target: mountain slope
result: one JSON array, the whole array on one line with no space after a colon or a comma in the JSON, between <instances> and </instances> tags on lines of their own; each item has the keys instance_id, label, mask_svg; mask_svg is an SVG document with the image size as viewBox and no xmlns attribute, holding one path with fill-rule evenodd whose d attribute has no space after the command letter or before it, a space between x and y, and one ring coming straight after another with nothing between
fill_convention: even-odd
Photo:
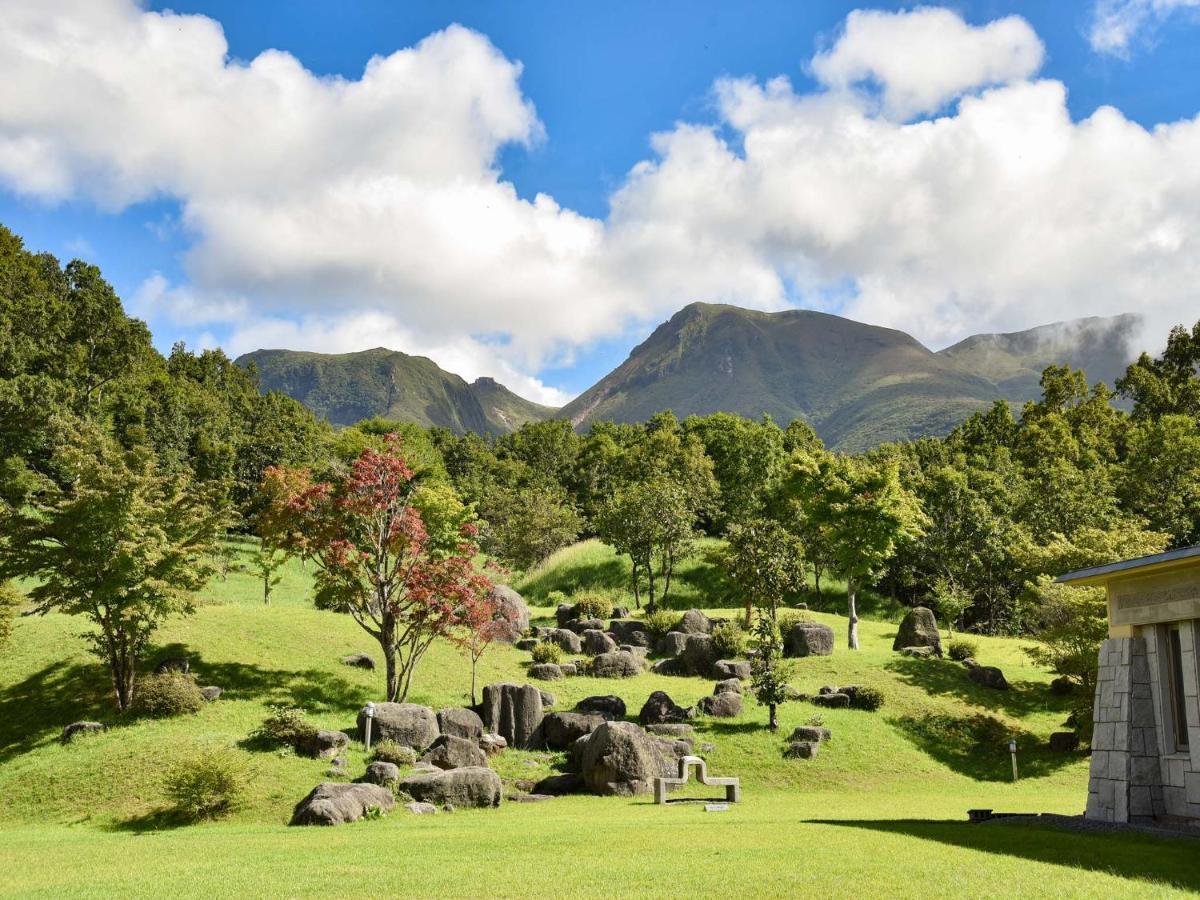
<instances>
[{"instance_id":1,"label":"mountain slope","mask_svg":"<svg viewBox=\"0 0 1200 900\"><path fill-rule=\"evenodd\" d=\"M501 434L514 430L527 421L548 418L555 410L525 400L488 377L470 384L455 374L444 371L431 360L381 348L353 353L331 354L283 350L258 350L239 357L237 361L243 367L253 363L258 370L261 389L285 392L336 425L347 425L376 415L422 425L444 427L454 431Z\"/></svg>"},{"instance_id":2,"label":"mountain slope","mask_svg":"<svg viewBox=\"0 0 1200 900\"><path fill-rule=\"evenodd\" d=\"M1090 383L1103 381L1111 387L1137 355L1133 348L1133 340L1141 324L1140 316L1127 314L1108 318L1092 317L1047 325L1012 333L975 335L940 351L938 355L953 362L964 370L988 379L997 385L1003 397L1017 404L1040 396L1039 381L1042 371L1050 364L1062 364L1084 370Z\"/></svg>"},{"instance_id":3,"label":"mountain slope","mask_svg":"<svg viewBox=\"0 0 1200 900\"><path fill-rule=\"evenodd\" d=\"M757 419L766 412L783 425L796 417L810 421L828 444L846 450L864 449L882 442L945 432L998 395L990 381L965 371L952 360L938 356L904 333L801 309L767 314L730 306L696 303L684 308L633 350L626 362L560 411L578 426L597 420L639 422L666 408L681 416L726 411Z\"/></svg>"}]
</instances>

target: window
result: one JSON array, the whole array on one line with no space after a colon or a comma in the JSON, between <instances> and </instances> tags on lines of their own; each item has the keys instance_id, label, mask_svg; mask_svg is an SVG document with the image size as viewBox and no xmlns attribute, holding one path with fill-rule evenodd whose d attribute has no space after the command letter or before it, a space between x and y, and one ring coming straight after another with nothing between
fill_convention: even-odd
<instances>
[{"instance_id":1,"label":"window","mask_svg":"<svg viewBox=\"0 0 1200 900\"><path fill-rule=\"evenodd\" d=\"M1180 625L1176 624L1168 627L1166 631L1167 642L1168 687L1174 747L1176 751L1187 751L1189 746L1187 719L1185 703L1184 678Z\"/></svg>"}]
</instances>

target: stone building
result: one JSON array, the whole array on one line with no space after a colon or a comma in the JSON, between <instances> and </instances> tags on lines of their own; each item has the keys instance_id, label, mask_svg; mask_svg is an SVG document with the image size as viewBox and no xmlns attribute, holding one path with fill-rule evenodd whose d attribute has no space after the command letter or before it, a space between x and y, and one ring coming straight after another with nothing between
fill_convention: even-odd
<instances>
[{"instance_id":1,"label":"stone building","mask_svg":"<svg viewBox=\"0 0 1200 900\"><path fill-rule=\"evenodd\" d=\"M1078 571L1059 577L1058 582L1107 589L1110 637L1101 646L1095 702L1095 719L1086 818L1112 822L1159 820L1200 822L1200 669L1200 546L1188 548Z\"/></svg>"}]
</instances>

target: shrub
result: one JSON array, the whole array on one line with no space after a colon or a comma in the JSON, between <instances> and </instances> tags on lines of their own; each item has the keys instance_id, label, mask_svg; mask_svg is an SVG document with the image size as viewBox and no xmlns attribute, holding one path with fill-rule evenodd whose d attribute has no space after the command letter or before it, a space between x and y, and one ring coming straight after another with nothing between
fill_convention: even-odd
<instances>
[{"instance_id":1,"label":"shrub","mask_svg":"<svg viewBox=\"0 0 1200 900\"><path fill-rule=\"evenodd\" d=\"M252 777L245 756L230 748L216 747L199 747L168 765L164 778L164 789L174 808L181 816L194 820L215 818L235 809L242 801Z\"/></svg>"},{"instance_id":2,"label":"shrub","mask_svg":"<svg viewBox=\"0 0 1200 900\"><path fill-rule=\"evenodd\" d=\"M384 739L373 745L372 750L372 761L393 763L399 767L409 767L415 764L417 760L417 754L412 748L397 743L388 739Z\"/></svg>"},{"instance_id":3,"label":"shrub","mask_svg":"<svg viewBox=\"0 0 1200 900\"><path fill-rule=\"evenodd\" d=\"M852 708L869 711L876 711L883 705L884 699L882 693L876 688L868 686L861 686L854 692L851 703Z\"/></svg>"},{"instance_id":4,"label":"shrub","mask_svg":"<svg viewBox=\"0 0 1200 900\"><path fill-rule=\"evenodd\" d=\"M785 635L789 632L794 625L802 623L810 623L815 620L806 611L791 609L780 609L777 614L777 620L781 633Z\"/></svg>"},{"instance_id":5,"label":"shrub","mask_svg":"<svg viewBox=\"0 0 1200 900\"><path fill-rule=\"evenodd\" d=\"M0 582L0 649L4 646L11 635L14 621L23 601L21 593L8 583Z\"/></svg>"},{"instance_id":6,"label":"shrub","mask_svg":"<svg viewBox=\"0 0 1200 900\"><path fill-rule=\"evenodd\" d=\"M813 727L823 727L825 723L824 716L817 714L812 716L807 720L806 725Z\"/></svg>"},{"instance_id":7,"label":"shrub","mask_svg":"<svg viewBox=\"0 0 1200 900\"><path fill-rule=\"evenodd\" d=\"M173 671L144 676L137 685L134 700L134 708L138 714L152 718L165 718L194 713L203 707L205 702L195 678L189 674Z\"/></svg>"},{"instance_id":8,"label":"shrub","mask_svg":"<svg viewBox=\"0 0 1200 900\"><path fill-rule=\"evenodd\" d=\"M548 593L546 597L546 604L552 607L556 607L567 603L567 598L564 592L556 590Z\"/></svg>"},{"instance_id":9,"label":"shrub","mask_svg":"<svg viewBox=\"0 0 1200 900\"><path fill-rule=\"evenodd\" d=\"M536 645L531 652L532 658L534 663L557 663L561 661L562 657L562 650L557 644L550 642L543 642Z\"/></svg>"},{"instance_id":10,"label":"shrub","mask_svg":"<svg viewBox=\"0 0 1200 900\"><path fill-rule=\"evenodd\" d=\"M977 658L978 650L978 646L977 642L965 639L956 639L949 642L947 649L948 655L952 659L960 662L968 658Z\"/></svg>"},{"instance_id":11,"label":"shrub","mask_svg":"<svg viewBox=\"0 0 1200 900\"><path fill-rule=\"evenodd\" d=\"M712 643L713 649L719 659L736 659L745 654L746 636L744 629L737 622L731 621L715 626L712 631Z\"/></svg>"},{"instance_id":12,"label":"shrub","mask_svg":"<svg viewBox=\"0 0 1200 900\"><path fill-rule=\"evenodd\" d=\"M251 735L252 740L271 745L285 745L295 747L314 738L318 730L316 726L308 721L303 710L295 707L272 707L272 712Z\"/></svg>"},{"instance_id":13,"label":"shrub","mask_svg":"<svg viewBox=\"0 0 1200 900\"><path fill-rule=\"evenodd\" d=\"M1090 745L1093 737L1094 729L1094 710L1092 704L1086 702L1071 711L1066 721L1066 725L1074 730L1079 736L1082 741Z\"/></svg>"},{"instance_id":14,"label":"shrub","mask_svg":"<svg viewBox=\"0 0 1200 900\"><path fill-rule=\"evenodd\" d=\"M575 599L575 617L581 619L607 619L611 617L614 605L610 599L596 594L588 594Z\"/></svg>"},{"instance_id":15,"label":"shrub","mask_svg":"<svg viewBox=\"0 0 1200 900\"><path fill-rule=\"evenodd\" d=\"M654 611L646 614L643 619L644 628L654 638L660 638L674 629L679 623L681 617L678 613L665 609L657 609Z\"/></svg>"}]
</instances>

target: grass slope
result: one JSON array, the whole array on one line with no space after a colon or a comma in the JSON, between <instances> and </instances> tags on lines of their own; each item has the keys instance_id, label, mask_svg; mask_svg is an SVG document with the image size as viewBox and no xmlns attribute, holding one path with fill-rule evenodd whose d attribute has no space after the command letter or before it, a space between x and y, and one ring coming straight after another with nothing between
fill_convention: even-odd
<instances>
[{"instance_id":1,"label":"grass slope","mask_svg":"<svg viewBox=\"0 0 1200 900\"><path fill-rule=\"evenodd\" d=\"M836 629L835 655L799 661L794 684L808 692L825 683L867 683L881 688L887 701L881 712L820 711L835 736L814 761L783 760L784 735L819 711L806 703L782 707L783 734L765 731L766 711L750 701L739 719L699 721L698 741L711 741L710 770L742 777L744 802L721 814L690 805L653 806L647 798L563 798L536 805L504 803L499 810L415 818L404 813L330 830L286 828L291 806L324 776L325 762L243 749L257 774L249 803L223 823L175 828L163 811L160 768L175 750L202 741L238 746L273 704L302 704L320 726L351 731L357 708L379 695L382 675L341 666L340 656L372 645L348 618L310 608L307 572L290 563L276 602L264 608L254 579L238 573L212 585L196 615L163 628L155 654L187 652L203 683L221 684L227 693L196 715L174 720L121 723L113 716L101 672L84 650L78 621L57 615L19 620L15 640L0 661L0 893L27 896L337 896L351 894L553 896L708 896L733 892L783 896L811 889L826 895L955 895L1156 896L1200 888L1194 844L1137 837L1072 834L1032 827L962 824L967 807L1078 813L1084 804L1088 761L1038 750L1065 715L1065 702L1048 692L1049 675L1030 666L1017 640L980 638L982 661L1002 666L1014 689L1003 695L973 685L957 663L900 659L890 650L894 623L864 619L861 653L844 650L845 619L832 611L814 615ZM624 575L609 548L590 542L566 550L520 583L535 600L562 586L619 590ZM686 706L711 690L711 681L644 674L629 680L572 679L547 685L563 710L589 694L617 693L635 713L651 690L664 689ZM463 657L448 645L436 645L422 664L411 700L438 707L465 702L470 676ZM553 770L557 754L508 751L494 763L507 782L535 779ZM529 655L502 646L483 659L480 683L523 679ZM699 556L686 564L678 603L712 595L718 580ZM116 727L65 748L55 740L64 723L98 717ZM1019 740L1024 778L1012 784L1007 753L992 729ZM351 748L349 771L362 771L362 752Z\"/></svg>"}]
</instances>

